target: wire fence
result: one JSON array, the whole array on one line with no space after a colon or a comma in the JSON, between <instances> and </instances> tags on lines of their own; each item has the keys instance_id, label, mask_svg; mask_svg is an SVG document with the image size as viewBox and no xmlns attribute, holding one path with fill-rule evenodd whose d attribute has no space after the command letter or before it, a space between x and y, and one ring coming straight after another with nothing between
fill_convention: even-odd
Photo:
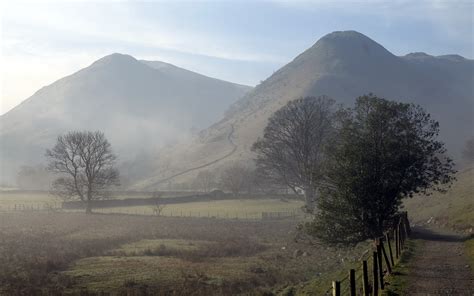
<instances>
[{"instance_id":1,"label":"wire fence","mask_svg":"<svg viewBox=\"0 0 474 296\"><path fill-rule=\"evenodd\" d=\"M150 216L192 218L228 219L243 220L267 220L290 219L299 220L308 218L307 214L299 209L290 208L277 211L258 211L252 210L230 211L226 211L211 209L207 211L185 210L158 210L151 206L143 206L139 207L129 206L131 207L113 208L99 208L93 209L93 214L112 214L133 215ZM0 206L0 212L83 212L85 209L64 209L61 202L54 202L50 203L44 203L18 204L4 205Z\"/></svg>"},{"instance_id":2,"label":"wire fence","mask_svg":"<svg viewBox=\"0 0 474 296\"><path fill-rule=\"evenodd\" d=\"M397 218L393 227L386 232L383 236L376 239L371 249L363 255L357 267L350 269L346 276L332 282L332 284L326 291L324 295L331 295L335 296L346 295L357 296L355 295L374 296L381 295L385 288L384 276L392 274L393 269L398 263L406 247L406 241L411 232L407 212L403 212Z\"/></svg>"}]
</instances>

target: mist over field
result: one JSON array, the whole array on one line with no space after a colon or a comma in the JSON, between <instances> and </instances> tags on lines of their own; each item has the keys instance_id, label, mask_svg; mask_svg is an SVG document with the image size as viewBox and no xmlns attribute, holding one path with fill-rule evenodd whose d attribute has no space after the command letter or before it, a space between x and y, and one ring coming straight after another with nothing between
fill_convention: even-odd
<instances>
[{"instance_id":1,"label":"mist over field","mask_svg":"<svg viewBox=\"0 0 474 296\"><path fill-rule=\"evenodd\" d=\"M421 3L379 1L371 3L342 1L196 2L32 2L5 3L2 18L2 93L0 114L0 295L436 295L449 291L449 295L474 295L474 176L474 79L472 3L428 1Z\"/></svg>"}]
</instances>

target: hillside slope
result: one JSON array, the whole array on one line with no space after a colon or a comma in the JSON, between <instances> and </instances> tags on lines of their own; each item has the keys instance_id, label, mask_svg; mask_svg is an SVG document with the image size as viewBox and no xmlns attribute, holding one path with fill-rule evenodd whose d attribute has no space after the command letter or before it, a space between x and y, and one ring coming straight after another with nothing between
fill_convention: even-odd
<instances>
[{"instance_id":1,"label":"hillside slope","mask_svg":"<svg viewBox=\"0 0 474 296\"><path fill-rule=\"evenodd\" d=\"M457 179L446 193L435 193L431 196L418 196L407 200L403 203L410 215L410 219L417 224L432 224L452 228L459 230L473 231L474 223L474 164L459 171L456 175Z\"/></svg>"},{"instance_id":2,"label":"hillside slope","mask_svg":"<svg viewBox=\"0 0 474 296\"><path fill-rule=\"evenodd\" d=\"M190 135L192 130L200 130L221 118L229 105L248 92L252 88L208 77L161 62L139 61L129 55L112 54L95 62L90 66L41 89L14 109L0 117L0 159L2 181L13 182L16 173L21 165L33 165L44 161L44 150L53 145L56 137L61 133L71 130L103 130L122 162L137 163L136 158L149 158L141 156L155 153L156 149L164 145L181 141ZM143 175L140 167L134 166L134 173Z\"/></svg>"},{"instance_id":3,"label":"hillside slope","mask_svg":"<svg viewBox=\"0 0 474 296\"><path fill-rule=\"evenodd\" d=\"M415 53L400 57L392 54L382 46L364 35L354 31L342 31L326 35L288 64L284 66L242 98L232 105L223 119L202 132L197 140L183 148L164 149L162 153L168 156L167 162L171 164L166 170L156 171L154 175L136 184L134 188L151 188L162 185L160 180L191 167L196 167L212 161L227 153L233 148L227 143L226 136L233 125L235 130L233 136L237 149L231 156L213 165L212 169L218 169L236 161L250 163L253 156L249 148L262 133L269 117L290 100L303 96L328 94L342 104L351 105L357 96L371 92L386 98L419 104L428 110L441 125L441 138L446 141L449 151L454 157L458 157L465 140L473 135L474 117L474 61L453 55L435 57L422 53ZM194 175L181 175L175 182L188 182Z\"/></svg>"}]
</instances>

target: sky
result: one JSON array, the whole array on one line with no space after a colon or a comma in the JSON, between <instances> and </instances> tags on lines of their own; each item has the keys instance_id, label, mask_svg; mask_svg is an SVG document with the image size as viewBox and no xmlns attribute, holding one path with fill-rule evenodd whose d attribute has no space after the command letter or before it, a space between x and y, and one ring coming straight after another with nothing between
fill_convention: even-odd
<instances>
[{"instance_id":1,"label":"sky","mask_svg":"<svg viewBox=\"0 0 474 296\"><path fill-rule=\"evenodd\" d=\"M1 84L0 114L6 113L42 87L88 66L101 57L116 52L129 54L139 59L160 60L213 77L247 85L256 85L316 42L319 38L333 31L356 30L370 37L396 55L403 55L413 52L425 52L433 55L458 54L470 59L474 58L474 44L473 23L474 1L439 0L427 1L406 0L378 1L269 1L75 1L43 1L25 2L17 0L0 0Z\"/></svg>"}]
</instances>

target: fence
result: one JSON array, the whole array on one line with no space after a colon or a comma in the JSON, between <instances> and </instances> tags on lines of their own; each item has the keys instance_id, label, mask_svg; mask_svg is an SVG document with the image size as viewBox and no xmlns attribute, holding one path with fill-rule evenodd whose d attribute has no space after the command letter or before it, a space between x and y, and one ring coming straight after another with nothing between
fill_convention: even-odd
<instances>
[{"instance_id":1,"label":"fence","mask_svg":"<svg viewBox=\"0 0 474 296\"><path fill-rule=\"evenodd\" d=\"M368 252L361 260L361 263L358 268L349 270L348 274L341 280L332 282L332 286L326 291L325 295L331 295L335 296L346 295L357 296L355 295L374 296L379 296L385 288L384 275L387 274L391 274L394 266L396 266L405 248L405 242L411 232L410 224L408 219L407 212L404 212L399 215L392 228L386 232L384 236L380 237L375 240L372 252ZM387 271L384 273L384 269Z\"/></svg>"},{"instance_id":2,"label":"fence","mask_svg":"<svg viewBox=\"0 0 474 296\"><path fill-rule=\"evenodd\" d=\"M54 202L46 203L33 202L35 203L23 204L22 204L0 205L0 211L8 212L11 211L37 211L56 210L60 210L62 207L60 202Z\"/></svg>"},{"instance_id":3,"label":"fence","mask_svg":"<svg viewBox=\"0 0 474 296\"><path fill-rule=\"evenodd\" d=\"M267 220L290 219L299 219L307 216L300 210L296 209L289 209L278 211L264 211L266 212L256 211L226 212L227 211L189 211L181 210L157 212L156 208L150 207L132 207L112 208L97 208L93 210L93 213L98 214L114 214L151 216L174 217L183 217L221 219L252 220ZM55 212L59 211L70 212L81 212L85 210L81 209L65 209L61 203L33 203L29 204L14 204L7 206L0 207L0 211L7 212L20 212L43 211Z\"/></svg>"}]
</instances>

